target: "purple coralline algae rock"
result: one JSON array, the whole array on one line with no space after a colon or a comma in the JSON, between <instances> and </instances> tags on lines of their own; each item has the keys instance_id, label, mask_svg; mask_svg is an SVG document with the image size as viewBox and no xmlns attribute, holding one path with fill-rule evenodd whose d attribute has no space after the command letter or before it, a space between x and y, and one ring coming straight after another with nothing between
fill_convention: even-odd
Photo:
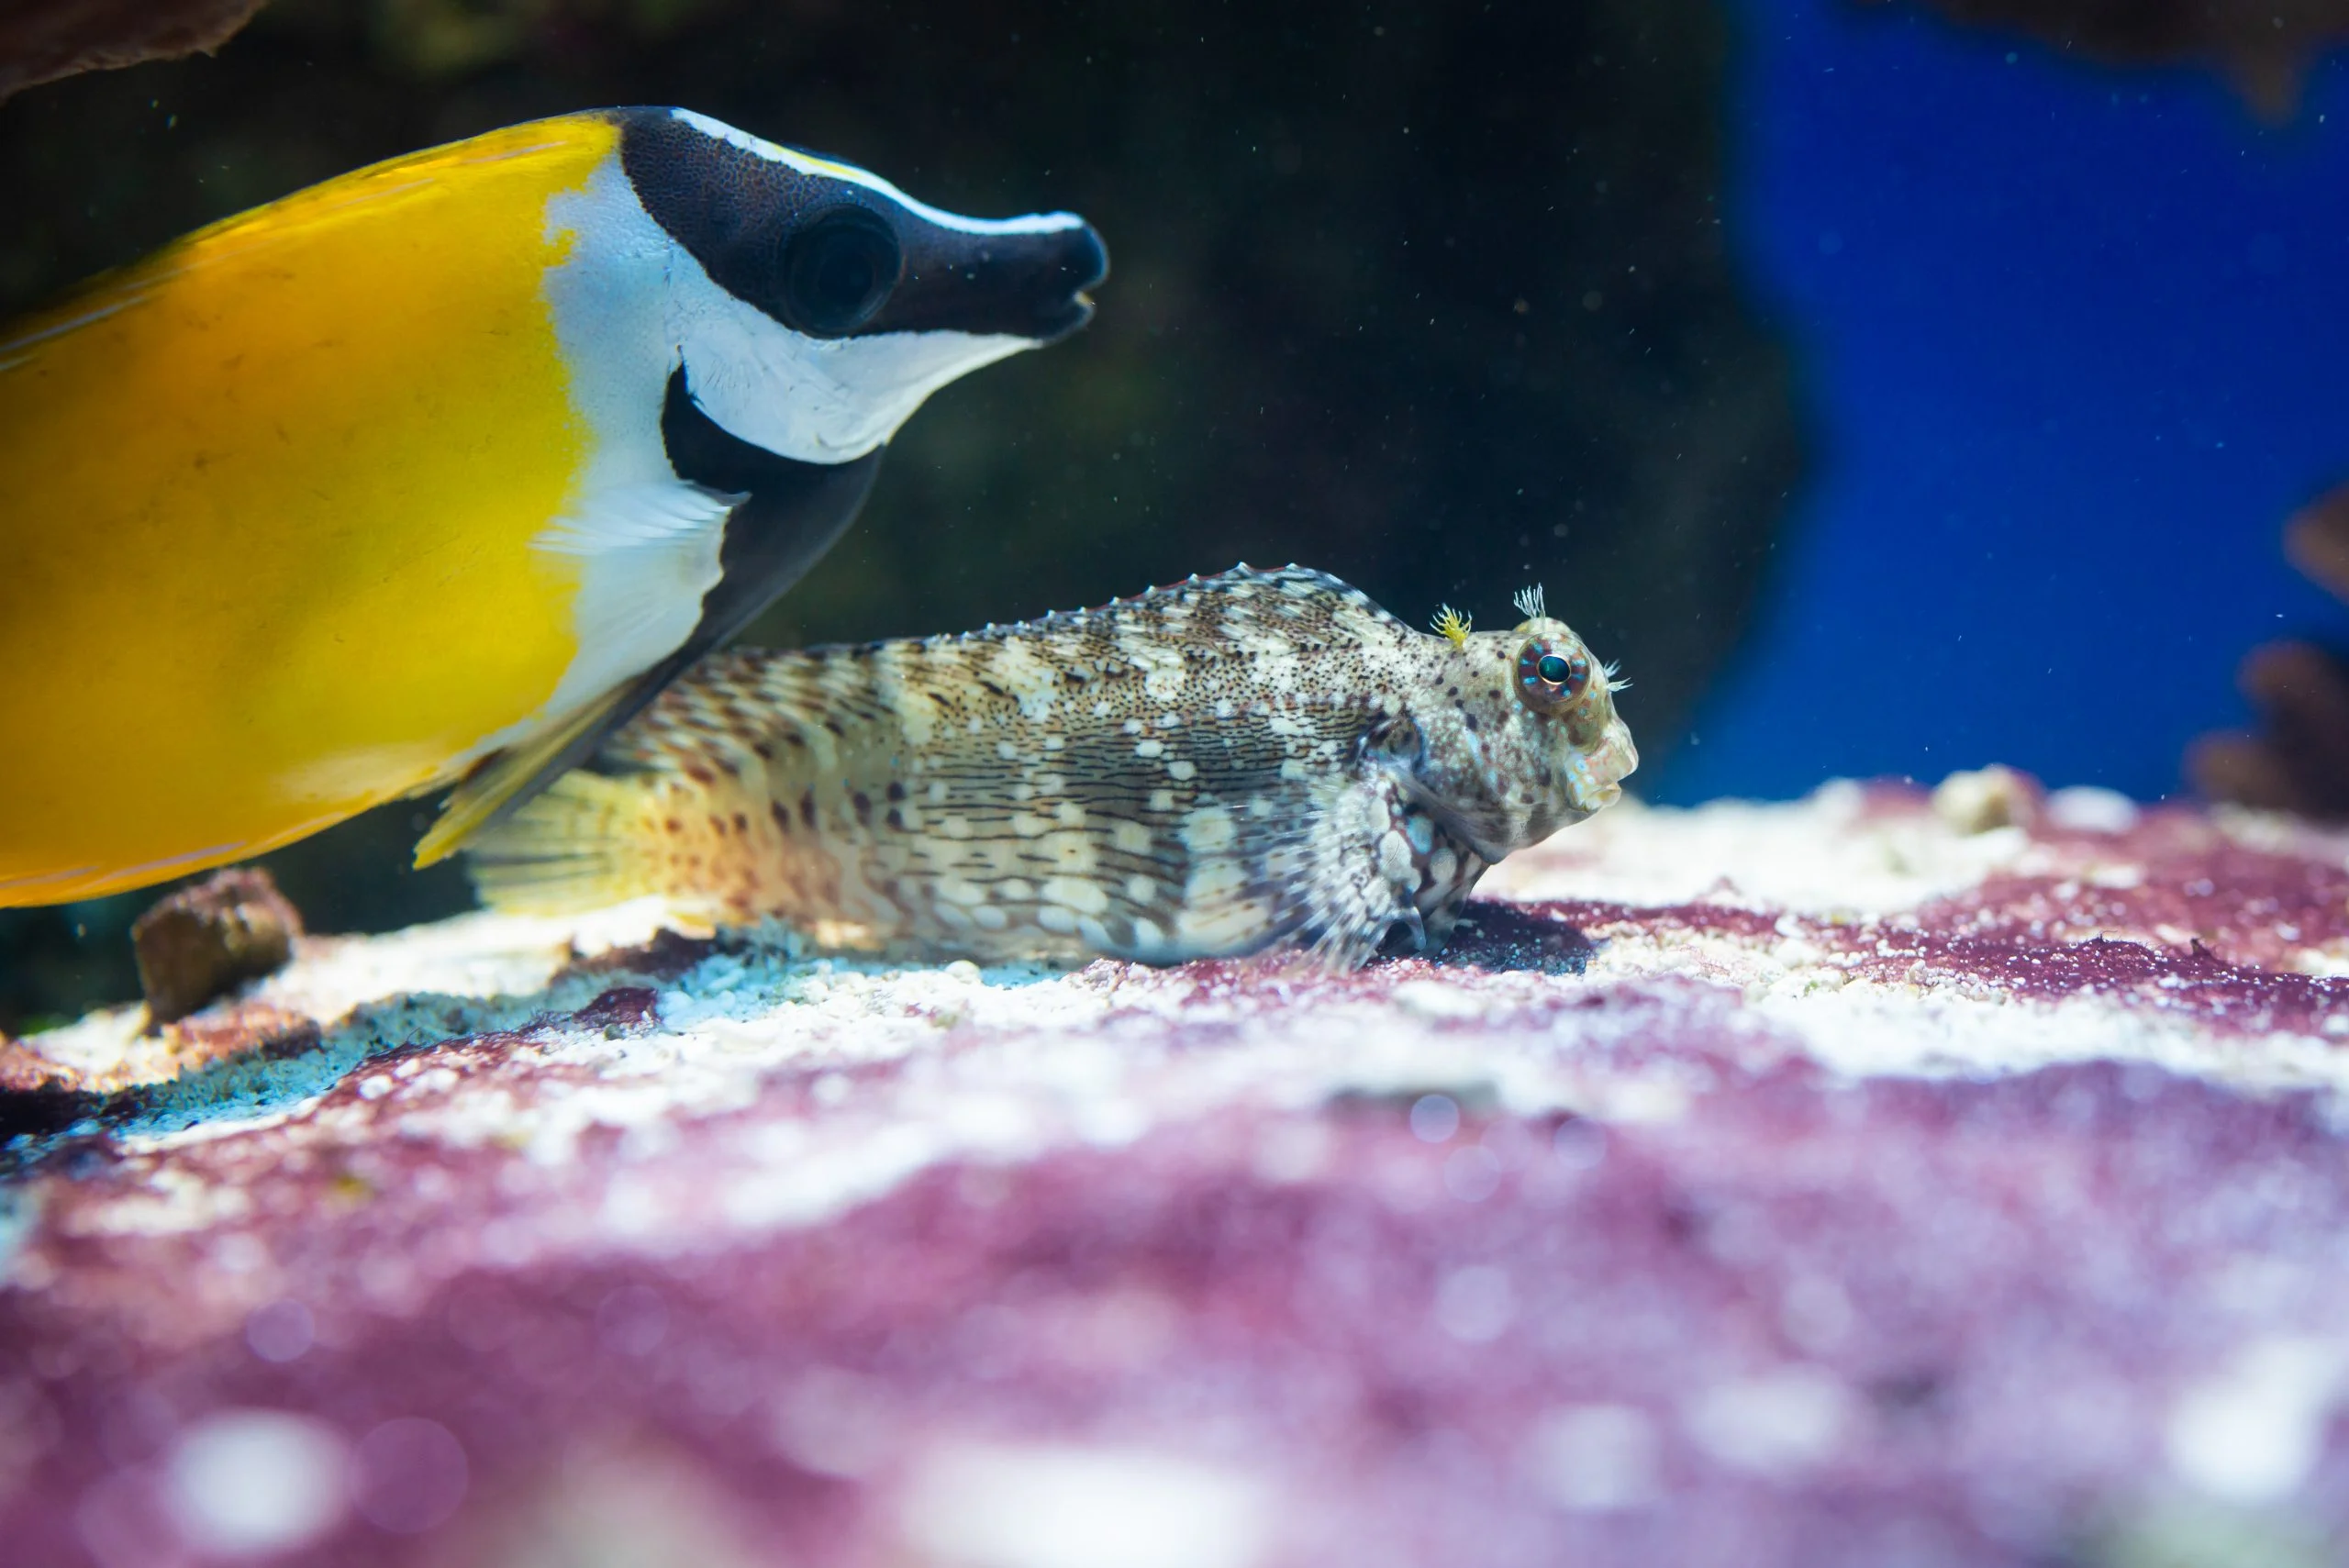
<instances>
[{"instance_id":1,"label":"purple coralline algae rock","mask_svg":"<svg viewBox=\"0 0 2349 1568\"><path fill-rule=\"evenodd\" d=\"M974 1568L1278 1568L1284 1564L2094 1565L2332 1562L2349 1544L2349 840L2275 817L2137 808L2096 792L2057 791L1998 827L1907 792L1836 786L1796 806L1614 811L1503 867L1451 951L1337 976L1274 962L1044 971L891 967L796 957L781 936L676 933L648 906L565 922L478 916L374 940L304 939L291 967L156 1039L128 1009L14 1044L6 1082L46 1108L17 1120L0 1229L0 1553L11 1565L775 1563Z\"/></svg>"}]
</instances>

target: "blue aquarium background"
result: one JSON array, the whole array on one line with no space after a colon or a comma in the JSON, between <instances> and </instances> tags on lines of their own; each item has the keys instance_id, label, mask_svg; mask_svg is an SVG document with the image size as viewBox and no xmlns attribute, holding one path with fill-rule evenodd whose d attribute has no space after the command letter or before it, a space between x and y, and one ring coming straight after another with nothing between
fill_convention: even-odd
<instances>
[{"instance_id":1,"label":"blue aquarium background","mask_svg":"<svg viewBox=\"0 0 2349 1568\"><path fill-rule=\"evenodd\" d=\"M542 115L619 103L684 103L766 136L844 154L957 211L1079 210L1107 236L1115 270L1082 337L947 389L907 425L852 533L750 634L776 645L961 629L1105 599L1241 560L1331 569L1415 623L1449 601L1496 625L1527 581L1634 681L1623 706L1645 761L1634 790L1657 802L1800 795L1832 776L1937 778L1993 762L2148 800L2185 793L2196 738L2262 723L2237 687L2244 657L2284 638L2349 647L2349 611L2295 574L2280 546L2286 519L2347 478L2349 98L2340 61L2291 32L2258 72L2194 30L2227 10L1998 0L1502 0L1492 6L857 6L807 0L486 0L462 5L274 0L217 54L69 76L0 103L0 311L28 306L194 227L380 158ZM407 869L430 800L374 811L266 861L315 929L388 929L468 906L461 868ZM0 917L0 1030L137 995L126 929L160 891ZM1953 21L1987 11L2043 21L2027 30ZM2150 25L2111 48L2097 18Z\"/></svg>"},{"instance_id":2,"label":"blue aquarium background","mask_svg":"<svg viewBox=\"0 0 2349 1568\"><path fill-rule=\"evenodd\" d=\"M1820 0L1742 0L1729 113L1733 251L1762 307L1798 351L1813 454L1754 626L1703 699L1689 744L1655 784L1661 799L1798 795L1831 774L1923 778L1998 759L2058 784L2092 783L2151 799L2181 790L2180 759L2196 735L2253 720L2235 687L2236 662L2254 643L2283 635L2342 635L2349 616L2286 566L2277 541L2285 517L2349 474L2349 95L2338 60L2318 62L2288 119L2265 120L2208 69L2099 67L1999 33L1963 33L1917 12L1866 12Z\"/></svg>"}]
</instances>

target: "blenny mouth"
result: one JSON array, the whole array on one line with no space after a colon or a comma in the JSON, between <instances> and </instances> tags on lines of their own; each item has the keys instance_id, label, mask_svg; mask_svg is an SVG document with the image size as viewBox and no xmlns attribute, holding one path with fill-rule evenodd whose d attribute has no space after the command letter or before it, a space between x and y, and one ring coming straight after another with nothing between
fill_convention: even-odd
<instances>
[{"instance_id":1,"label":"blenny mouth","mask_svg":"<svg viewBox=\"0 0 2349 1568\"><path fill-rule=\"evenodd\" d=\"M1571 754L1564 763L1565 803L1573 820L1583 819L1618 803L1623 795L1622 781L1637 769L1638 756L1626 727L1618 720L1594 748Z\"/></svg>"}]
</instances>

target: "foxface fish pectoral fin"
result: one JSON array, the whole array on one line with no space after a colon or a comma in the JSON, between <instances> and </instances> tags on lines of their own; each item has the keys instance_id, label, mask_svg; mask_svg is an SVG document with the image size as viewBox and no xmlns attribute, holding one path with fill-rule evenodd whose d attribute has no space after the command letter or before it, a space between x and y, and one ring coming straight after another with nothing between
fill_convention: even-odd
<instances>
[{"instance_id":1,"label":"foxface fish pectoral fin","mask_svg":"<svg viewBox=\"0 0 2349 1568\"><path fill-rule=\"evenodd\" d=\"M485 759L452 790L437 820L417 844L413 863L419 868L434 864L464 846L474 833L571 765L558 761L572 754L584 740L588 749L612 728L612 712L633 690L625 686L614 689L562 722Z\"/></svg>"}]
</instances>

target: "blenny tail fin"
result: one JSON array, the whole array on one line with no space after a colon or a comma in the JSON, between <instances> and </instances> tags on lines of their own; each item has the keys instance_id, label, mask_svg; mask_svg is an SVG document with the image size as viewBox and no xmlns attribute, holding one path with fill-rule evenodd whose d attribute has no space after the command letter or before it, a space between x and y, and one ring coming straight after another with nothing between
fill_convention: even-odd
<instances>
[{"instance_id":1,"label":"blenny tail fin","mask_svg":"<svg viewBox=\"0 0 2349 1568\"><path fill-rule=\"evenodd\" d=\"M643 852L655 799L640 775L608 776L573 771L505 817L482 829L469 843L469 868L475 887L485 905L507 912L559 914L602 906L663 891L654 858Z\"/></svg>"}]
</instances>

